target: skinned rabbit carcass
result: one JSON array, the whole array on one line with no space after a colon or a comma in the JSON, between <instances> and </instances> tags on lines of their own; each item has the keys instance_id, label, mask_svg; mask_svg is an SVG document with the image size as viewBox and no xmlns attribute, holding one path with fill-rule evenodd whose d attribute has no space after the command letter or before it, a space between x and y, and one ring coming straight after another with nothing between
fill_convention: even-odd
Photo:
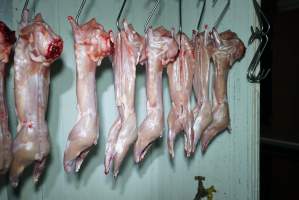
<instances>
[{"instance_id":1,"label":"skinned rabbit carcass","mask_svg":"<svg viewBox=\"0 0 299 200\"><path fill-rule=\"evenodd\" d=\"M163 96L163 92L162 77L163 67L169 63L174 61L176 57L178 50L178 46L174 37L174 34L168 31L163 27L159 27L155 29L149 28L146 37L146 60L145 64L146 70L146 84L147 106L147 116L138 129L138 138L135 144L134 153L135 162L139 162L143 159L153 142L158 138L162 137L164 122Z\"/></svg>"},{"instance_id":2,"label":"skinned rabbit carcass","mask_svg":"<svg viewBox=\"0 0 299 200\"><path fill-rule=\"evenodd\" d=\"M193 36L192 40L194 47L196 64L194 69L193 88L195 94L196 100L196 105L193 110L194 120L193 128L194 132L194 142L192 152L195 152L196 147L204 130L205 130L212 121L212 106L210 102L209 95L209 88L210 66L211 54L213 49L211 45L211 39L207 29L203 32L193 31Z\"/></svg>"},{"instance_id":3,"label":"skinned rabbit carcass","mask_svg":"<svg viewBox=\"0 0 299 200\"><path fill-rule=\"evenodd\" d=\"M135 109L135 89L136 69L136 65L145 59L145 39L136 32L133 28L133 26L124 21L123 24L123 28L117 34L115 37L111 34L111 38L114 44L114 52L112 56L112 61L114 76L114 84L116 104L118 109L118 116L111 128L107 140L105 154L105 174L109 174L110 167L113 160L114 168L114 177L118 175L121 164L131 146L137 140L137 125Z\"/></svg>"},{"instance_id":4,"label":"skinned rabbit carcass","mask_svg":"<svg viewBox=\"0 0 299 200\"><path fill-rule=\"evenodd\" d=\"M110 38L109 33L105 32L103 26L97 23L95 19L93 19L86 23L80 26L74 21L73 17L67 17L72 27L74 39L74 43L76 62L76 69L77 79L76 88L78 108L79 114L75 125L69 135L66 148L64 154L64 168L66 172L79 171L81 165L85 157L86 157L92 146L96 144L99 136L99 115L97 109L96 81L95 79L96 67L100 65L103 58L111 54L112 50L110 43Z\"/></svg>"},{"instance_id":5,"label":"skinned rabbit carcass","mask_svg":"<svg viewBox=\"0 0 299 200\"><path fill-rule=\"evenodd\" d=\"M229 127L230 122L228 102L227 95L227 82L229 70L231 69L233 64L244 56L245 52L245 47L242 41L238 38L237 34L229 30L219 34L214 28L211 33L213 44L211 57L215 68L215 76L213 82L213 107L212 111L213 119L202 135L201 140L202 151L205 152L207 148L209 143L220 133Z\"/></svg>"},{"instance_id":6,"label":"skinned rabbit carcass","mask_svg":"<svg viewBox=\"0 0 299 200\"><path fill-rule=\"evenodd\" d=\"M37 14L33 20L29 22L28 17L29 13L28 10L24 10L19 35L16 46L14 60L14 87L16 111L18 120L17 135L13 143L13 159L10 171L10 181L15 188L18 185L19 177L27 166L34 163L33 180L37 182L45 167L46 160L49 153L50 145L48 135L48 126L45 118L48 101L50 78L50 65L61 55L63 47L63 41L50 27L42 18L41 14Z\"/></svg>"},{"instance_id":7,"label":"skinned rabbit carcass","mask_svg":"<svg viewBox=\"0 0 299 200\"><path fill-rule=\"evenodd\" d=\"M185 141L184 146L185 152L188 157L191 155L193 144L194 139L193 124L193 114L191 111L190 105L192 90L192 84L194 72L195 62L195 58L193 46L191 42L187 36L183 33L178 33L176 37L176 41L180 44L179 54L175 62L168 64L167 69L168 78L169 84L170 95L172 103L172 107L168 116L168 125L169 129L168 134L168 151L172 158L174 157L174 144L177 134L181 133L181 131L184 131L184 135Z\"/></svg>"},{"instance_id":8,"label":"skinned rabbit carcass","mask_svg":"<svg viewBox=\"0 0 299 200\"><path fill-rule=\"evenodd\" d=\"M12 159L12 139L11 134L9 130L8 123L8 112L6 100L5 83L6 74L6 70L5 66L9 61L10 54L13 46L16 40L15 32L10 30L4 22L0 21L0 174L3 174L7 172L10 166Z\"/></svg>"}]
</instances>

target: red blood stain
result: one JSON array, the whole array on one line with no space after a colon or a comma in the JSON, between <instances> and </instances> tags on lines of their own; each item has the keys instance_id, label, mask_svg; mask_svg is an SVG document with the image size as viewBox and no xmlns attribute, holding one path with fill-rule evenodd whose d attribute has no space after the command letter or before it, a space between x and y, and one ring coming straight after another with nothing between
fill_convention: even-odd
<instances>
[{"instance_id":1,"label":"red blood stain","mask_svg":"<svg viewBox=\"0 0 299 200\"><path fill-rule=\"evenodd\" d=\"M69 21L74 19L73 18L72 16L68 16L67 18Z\"/></svg>"},{"instance_id":2,"label":"red blood stain","mask_svg":"<svg viewBox=\"0 0 299 200\"><path fill-rule=\"evenodd\" d=\"M110 36L110 35L112 32L112 30L109 30L108 32L109 36L108 40L109 38L109 42L110 50L109 55L115 54L114 53L115 49L114 44L111 39Z\"/></svg>"},{"instance_id":3,"label":"red blood stain","mask_svg":"<svg viewBox=\"0 0 299 200\"><path fill-rule=\"evenodd\" d=\"M59 38L55 39L49 44L49 45L46 56L44 57L47 59L54 59L58 58L61 54L63 49L63 41Z\"/></svg>"},{"instance_id":4,"label":"red blood stain","mask_svg":"<svg viewBox=\"0 0 299 200\"><path fill-rule=\"evenodd\" d=\"M5 119L5 115L6 117L5 112L0 112L0 118L1 120Z\"/></svg>"},{"instance_id":5,"label":"red blood stain","mask_svg":"<svg viewBox=\"0 0 299 200\"><path fill-rule=\"evenodd\" d=\"M105 44L105 49L102 49L102 52L104 56L112 55L114 51L114 45L112 41L110 40L110 36L104 32L105 33L101 34L101 38L106 45Z\"/></svg>"},{"instance_id":6,"label":"red blood stain","mask_svg":"<svg viewBox=\"0 0 299 200\"><path fill-rule=\"evenodd\" d=\"M1 20L0 22L0 31L4 36L4 38L5 42L9 44L9 45L14 44L16 40L15 31L11 31Z\"/></svg>"},{"instance_id":7,"label":"red blood stain","mask_svg":"<svg viewBox=\"0 0 299 200\"><path fill-rule=\"evenodd\" d=\"M29 123L28 126L28 128L32 128L33 124L32 126L32 123Z\"/></svg>"},{"instance_id":8,"label":"red blood stain","mask_svg":"<svg viewBox=\"0 0 299 200\"><path fill-rule=\"evenodd\" d=\"M194 58L195 56L195 49L193 47L191 50L192 57Z\"/></svg>"}]
</instances>

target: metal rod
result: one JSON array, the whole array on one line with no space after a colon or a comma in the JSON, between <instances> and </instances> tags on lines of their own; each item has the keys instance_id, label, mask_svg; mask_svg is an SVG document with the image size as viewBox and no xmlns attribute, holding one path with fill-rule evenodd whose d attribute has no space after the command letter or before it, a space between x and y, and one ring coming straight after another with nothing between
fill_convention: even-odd
<instances>
[{"instance_id":1,"label":"metal rod","mask_svg":"<svg viewBox=\"0 0 299 200\"><path fill-rule=\"evenodd\" d=\"M26 10L28 6L29 0L26 0L22 10L21 17L22 20L24 16L24 11Z\"/></svg>"},{"instance_id":2,"label":"metal rod","mask_svg":"<svg viewBox=\"0 0 299 200\"><path fill-rule=\"evenodd\" d=\"M179 31L181 34L182 30L182 0L179 0Z\"/></svg>"},{"instance_id":3,"label":"metal rod","mask_svg":"<svg viewBox=\"0 0 299 200\"><path fill-rule=\"evenodd\" d=\"M216 5L216 4L218 0L213 0L212 8L213 7Z\"/></svg>"},{"instance_id":4,"label":"metal rod","mask_svg":"<svg viewBox=\"0 0 299 200\"><path fill-rule=\"evenodd\" d=\"M119 25L119 21L124 8L127 1L128 0L124 0L121 8L118 15L116 22L116 24L118 31L121 31L121 29Z\"/></svg>"},{"instance_id":5,"label":"metal rod","mask_svg":"<svg viewBox=\"0 0 299 200\"><path fill-rule=\"evenodd\" d=\"M78 21L82 11L86 2L86 0L82 0L81 4L78 11L76 16L75 19L75 20L77 23L78 25Z\"/></svg>"},{"instance_id":6,"label":"metal rod","mask_svg":"<svg viewBox=\"0 0 299 200\"><path fill-rule=\"evenodd\" d=\"M227 0L227 2L224 8L219 16L216 21L214 25L215 28L219 28L218 27L220 23L227 11L230 5L230 0ZM218 2L216 1L214 1L214 5L213 6Z\"/></svg>"},{"instance_id":7,"label":"metal rod","mask_svg":"<svg viewBox=\"0 0 299 200\"><path fill-rule=\"evenodd\" d=\"M35 17L36 15L36 4L34 0L33 1L33 6L34 4L33 9L33 13Z\"/></svg>"},{"instance_id":8,"label":"metal rod","mask_svg":"<svg viewBox=\"0 0 299 200\"><path fill-rule=\"evenodd\" d=\"M290 149L295 149L299 150L299 143L297 143L285 141L274 139L269 138L261 137L261 143L268 144L275 146L278 146Z\"/></svg>"},{"instance_id":9,"label":"metal rod","mask_svg":"<svg viewBox=\"0 0 299 200\"><path fill-rule=\"evenodd\" d=\"M158 6L159 8L160 0L156 0L156 2L152 10L151 11L149 16L146 21L144 28L144 32L147 33L149 26L151 18L152 20L153 14L154 16L157 12L156 13Z\"/></svg>"},{"instance_id":10,"label":"metal rod","mask_svg":"<svg viewBox=\"0 0 299 200\"><path fill-rule=\"evenodd\" d=\"M204 0L203 6L201 10L200 16L198 21L197 28L198 32L200 29L200 27L204 12L205 12L206 2L206 0Z\"/></svg>"},{"instance_id":11,"label":"metal rod","mask_svg":"<svg viewBox=\"0 0 299 200\"><path fill-rule=\"evenodd\" d=\"M179 44L179 50L181 47L181 42L182 28L182 0L179 0L179 38L180 36L179 41L180 39Z\"/></svg>"}]
</instances>

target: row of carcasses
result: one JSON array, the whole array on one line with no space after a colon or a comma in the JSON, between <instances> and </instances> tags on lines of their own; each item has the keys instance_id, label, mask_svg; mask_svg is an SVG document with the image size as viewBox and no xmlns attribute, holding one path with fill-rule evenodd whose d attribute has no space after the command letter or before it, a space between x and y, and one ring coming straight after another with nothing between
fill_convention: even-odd
<instances>
[{"instance_id":1,"label":"row of carcasses","mask_svg":"<svg viewBox=\"0 0 299 200\"><path fill-rule=\"evenodd\" d=\"M134 145L134 158L137 163L142 160L155 140L162 137L164 116L163 107L162 77L163 67L167 68L172 107L168 117L168 148L170 155L174 158L174 142L177 134L184 133L185 137L185 150L187 157L194 153L198 142L201 141L202 151L205 151L208 145L213 138L229 126L229 115L227 99L227 75L234 62L242 58L245 52L245 48L243 43L234 32L228 31L218 34L216 30L199 32L194 31L192 41L183 33L174 34L162 27L154 29L149 28L145 36L141 36L134 30L133 26L124 21L122 29L115 35L111 32L105 32L104 28L93 19L82 25L78 25L73 18L68 17L73 31L77 76L77 90L78 118L69 135L64 155L64 167L66 172L79 171L81 164L93 145L97 143L99 126L95 77L95 70L105 56L111 56L113 65L115 96L119 115L110 130L106 142L105 173L109 173L110 166L114 161L114 177L118 174L120 166L130 147ZM49 65L61 55L63 46L62 39L51 30L39 13L32 21L28 21L28 11L24 10L19 37L16 45L14 58L15 82L14 90L18 123L17 135L12 144L7 121L7 110L4 98L4 87L1 88L1 126L0 169L3 174L10 168L10 179L13 186L17 186L19 177L26 166L34 163L33 177L36 183L44 168L49 151L48 130L45 119L50 81L49 76ZM145 64L146 72L147 114L140 127L137 127L135 108L135 68L138 63ZM1 82L3 87L4 81L4 64L8 62L9 55L15 40L14 33L7 28L5 24L1 22L0 36ZM215 74L212 81L213 89L213 106L210 101L209 94L210 61L214 64ZM190 109L190 97L192 93L192 87L198 102L194 109Z\"/></svg>"}]
</instances>

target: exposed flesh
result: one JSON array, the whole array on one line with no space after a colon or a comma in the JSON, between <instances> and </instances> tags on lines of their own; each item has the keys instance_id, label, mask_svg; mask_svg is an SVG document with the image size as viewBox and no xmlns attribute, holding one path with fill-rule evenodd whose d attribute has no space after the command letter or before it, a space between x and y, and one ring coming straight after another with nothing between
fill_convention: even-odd
<instances>
[{"instance_id":1,"label":"exposed flesh","mask_svg":"<svg viewBox=\"0 0 299 200\"><path fill-rule=\"evenodd\" d=\"M5 84L6 72L5 65L8 63L11 50L16 40L15 33L8 28L5 23L0 21L0 174L3 174L7 172L10 166L12 159L12 140L8 125L8 113L6 100L5 93L6 95L5 88Z\"/></svg>"},{"instance_id":2,"label":"exposed flesh","mask_svg":"<svg viewBox=\"0 0 299 200\"><path fill-rule=\"evenodd\" d=\"M137 140L137 126L135 108L135 89L136 65L145 58L144 48L145 46L145 39L135 31L131 25L124 21L123 28L115 37L111 35L111 38L114 42L114 53L112 59L113 63L114 81L115 97L118 110L118 116L110 130L107 140L105 154L105 174L109 174L110 166L113 160L114 166L114 176L117 176L122 162L131 146Z\"/></svg>"},{"instance_id":3,"label":"exposed flesh","mask_svg":"<svg viewBox=\"0 0 299 200\"><path fill-rule=\"evenodd\" d=\"M172 102L172 106L170 112L168 116L168 150L171 156L174 157L174 144L176 136L184 130L185 144L184 146L187 156L190 156L192 149L194 139L193 124L193 114L190 107L190 99L192 91L192 83L194 71L195 59L194 54L194 50L190 40L186 35L182 33L183 35L177 34L176 41L181 44L178 57L173 63L168 64L167 69L168 78L169 82L169 86L170 94Z\"/></svg>"},{"instance_id":4,"label":"exposed flesh","mask_svg":"<svg viewBox=\"0 0 299 200\"><path fill-rule=\"evenodd\" d=\"M227 83L228 73L232 66L236 61L241 59L245 53L245 47L243 43L234 32L232 32L229 30L219 34L217 32L214 28L212 33L214 44L212 56L212 59L215 66L215 76L213 84L213 107L212 111L213 119L212 123L210 124L204 132L201 139L202 151L206 151L209 143L220 133L229 127L230 120L229 115L229 111L227 99Z\"/></svg>"},{"instance_id":5,"label":"exposed flesh","mask_svg":"<svg viewBox=\"0 0 299 200\"><path fill-rule=\"evenodd\" d=\"M39 13L32 22L28 22L28 11L25 9L20 30L20 35L16 46L14 60L14 85L16 112L18 120L17 135L13 143L13 159L10 171L10 180L13 186L18 186L19 178L25 167L34 163L33 181L37 182L44 169L50 146L48 136L48 127L45 118L47 108L50 79L50 64L56 60L61 54L63 46L63 42L59 36L55 34L52 30L43 20Z\"/></svg>"},{"instance_id":6,"label":"exposed flesh","mask_svg":"<svg viewBox=\"0 0 299 200\"><path fill-rule=\"evenodd\" d=\"M146 83L147 105L147 115L146 117L138 129L138 138L135 144L134 153L135 162L140 162L144 157L149 149L151 145L154 141L162 136L164 124L163 94L162 85L162 78L163 66L175 60L177 54L178 48L176 41L172 34L163 27L159 27L153 30L150 27L146 35L146 60L145 64L146 70Z\"/></svg>"},{"instance_id":7,"label":"exposed flesh","mask_svg":"<svg viewBox=\"0 0 299 200\"><path fill-rule=\"evenodd\" d=\"M103 26L97 23L95 19L93 19L82 25L77 24L72 17L67 17L72 27L74 39L74 43L76 62L76 86L78 114L77 121L70 133L67 141L67 145L64 154L64 168L66 172L78 171L85 157L86 157L92 146L96 144L99 134L99 117L97 109L96 83L95 76L97 65L100 65L103 58L111 54L110 37L108 33L104 30Z\"/></svg>"}]
</instances>

